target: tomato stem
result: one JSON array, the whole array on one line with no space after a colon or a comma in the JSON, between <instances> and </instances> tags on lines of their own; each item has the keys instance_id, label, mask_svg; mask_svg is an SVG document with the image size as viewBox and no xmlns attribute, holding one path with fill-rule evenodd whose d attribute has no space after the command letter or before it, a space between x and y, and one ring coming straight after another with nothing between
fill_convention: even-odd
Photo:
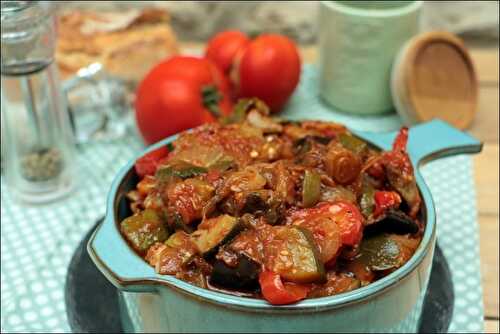
<instances>
[{"instance_id":1,"label":"tomato stem","mask_svg":"<svg viewBox=\"0 0 500 334\"><path fill-rule=\"evenodd\" d=\"M220 118L221 114L218 104L223 97L219 92L216 86L212 85L206 85L201 87L201 91L203 104L215 118Z\"/></svg>"}]
</instances>

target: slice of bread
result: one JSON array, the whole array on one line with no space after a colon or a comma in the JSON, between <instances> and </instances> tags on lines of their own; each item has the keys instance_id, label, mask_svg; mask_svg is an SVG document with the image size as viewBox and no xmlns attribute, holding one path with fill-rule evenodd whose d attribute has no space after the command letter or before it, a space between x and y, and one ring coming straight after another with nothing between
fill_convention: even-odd
<instances>
[{"instance_id":1,"label":"slice of bread","mask_svg":"<svg viewBox=\"0 0 500 334\"><path fill-rule=\"evenodd\" d=\"M162 60L179 52L175 34L169 24L169 16L167 12L161 9L149 8L141 10L130 10L123 12L108 12L100 13L88 11L75 11L61 14L58 19L58 31L59 35L56 53L56 59L62 78L67 78L73 75L81 68L95 62L100 62L107 72L128 82L135 83L142 79L153 66Z\"/></svg>"}]
</instances>

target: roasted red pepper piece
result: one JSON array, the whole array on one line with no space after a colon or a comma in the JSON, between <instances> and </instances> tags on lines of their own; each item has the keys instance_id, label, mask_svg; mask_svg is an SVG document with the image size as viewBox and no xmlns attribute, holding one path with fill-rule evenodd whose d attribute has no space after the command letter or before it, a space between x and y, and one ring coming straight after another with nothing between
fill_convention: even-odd
<instances>
[{"instance_id":1,"label":"roasted red pepper piece","mask_svg":"<svg viewBox=\"0 0 500 334\"><path fill-rule=\"evenodd\" d=\"M322 217L331 219L338 225L340 232L341 242L343 245L354 246L358 244L362 238L363 220L364 219L358 208L349 202L343 200L339 200L332 203L330 202L323 202L312 208L297 211L291 214L289 220L294 221L301 219L314 220Z\"/></svg>"},{"instance_id":2,"label":"roasted red pepper piece","mask_svg":"<svg viewBox=\"0 0 500 334\"><path fill-rule=\"evenodd\" d=\"M338 201L331 206L329 210L336 216L336 221L339 226L341 233L341 239L343 245L352 246L358 245L362 238L363 222L363 217L362 215L356 206L346 201Z\"/></svg>"},{"instance_id":3,"label":"roasted red pepper piece","mask_svg":"<svg viewBox=\"0 0 500 334\"><path fill-rule=\"evenodd\" d=\"M415 218L420 208L421 200L416 183L412 165L409 157L406 151L406 146L408 138L408 129L404 126L400 131L394 142L392 151L384 152L382 156L382 162L385 168L386 176L390 184L402 197L407 203L410 209L409 214L410 217Z\"/></svg>"},{"instance_id":4,"label":"roasted red pepper piece","mask_svg":"<svg viewBox=\"0 0 500 334\"><path fill-rule=\"evenodd\" d=\"M402 152L406 152L406 148L408 139L408 128L406 127L402 127L399 132L394 142L393 143L393 151L398 152L396 151Z\"/></svg>"},{"instance_id":5,"label":"roasted red pepper piece","mask_svg":"<svg viewBox=\"0 0 500 334\"><path fill-rule=\"evenodd\" d=\"M169 149L165 146L163 146L146 154L140 158L136 160L135 166L135 170L140 179L147 175L154 175L158 166L163 159L169 154Z\"/></svg>"},{"instance_id":6,"label":"roasted red pepper piece","mask_svg":"<svg viewBox=\"0 0 500 334\"><path fill-rule=\"evenodd\" d=\"M270 303L274 305L281 305L293 303L305 299L310 289L310 287L306 285L302 285L291 283L283 283L279 275L270 271L264 271L259 274L259 281L263 297Z\"/></svg>"}]
</instances>

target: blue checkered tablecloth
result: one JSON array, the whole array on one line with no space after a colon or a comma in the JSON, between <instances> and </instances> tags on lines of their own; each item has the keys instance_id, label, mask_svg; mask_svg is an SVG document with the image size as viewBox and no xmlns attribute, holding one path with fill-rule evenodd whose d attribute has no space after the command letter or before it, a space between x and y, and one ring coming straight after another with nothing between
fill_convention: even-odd
<instances>
[{"instance_id":1,"label":"blue checkered tablecloth","mask_svg":"<svg viewBox=\"0 0 500 334\"><path fill-rule=\"evenodd\" d=\"M80 146L77 157L78 173L78 188L72 195L61 201L42 206L31 207L20 205L12 200L2 175L1 182L1 332L69 332L64 300L64 285L67 269L72 255L80 240L99 218L104 215L107 192L118 169L140 152L143 146L135 134L131 134L119 140L94 142ZM455 297L454 313L449 332L483 332L483 311L479 256L479 245L473 165L470 156L458 156L433 162L423 167L422 172L435 200L438 220L438 240L449 263L454 281ZM356 117L332 111L322 104L317 97L316 78L317 73L313 66L305 66L299 87L282 116L292 118L328 119L341 122L354 129L378 131L396 130L400 125L398 115L390 114L380 117Z\"/></svg>"}]
</instances>

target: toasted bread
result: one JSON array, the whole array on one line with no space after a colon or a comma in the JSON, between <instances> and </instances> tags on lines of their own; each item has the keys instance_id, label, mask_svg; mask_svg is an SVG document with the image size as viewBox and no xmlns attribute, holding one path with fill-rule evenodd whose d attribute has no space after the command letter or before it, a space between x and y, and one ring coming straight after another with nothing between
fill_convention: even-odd
<instances>
[{"instance_id":1,"label":"toasted bread","mask_svg":"<svg viewBox=\"0 0 500 334\"><path fill-rule=\"evenodd\" d=\"M170 26L168 13L164 10L152 9L132 10L118 13L114 12L99 13L87 11L75 11L60 15L58 21L59 36L56 54L56 60L63 79L75 74L80 68L99 61L107 72L129 82L137 82L143 78L153 65L164 59L178 52L178 48L175 34Z\"/></svg>"}]
</instances>

